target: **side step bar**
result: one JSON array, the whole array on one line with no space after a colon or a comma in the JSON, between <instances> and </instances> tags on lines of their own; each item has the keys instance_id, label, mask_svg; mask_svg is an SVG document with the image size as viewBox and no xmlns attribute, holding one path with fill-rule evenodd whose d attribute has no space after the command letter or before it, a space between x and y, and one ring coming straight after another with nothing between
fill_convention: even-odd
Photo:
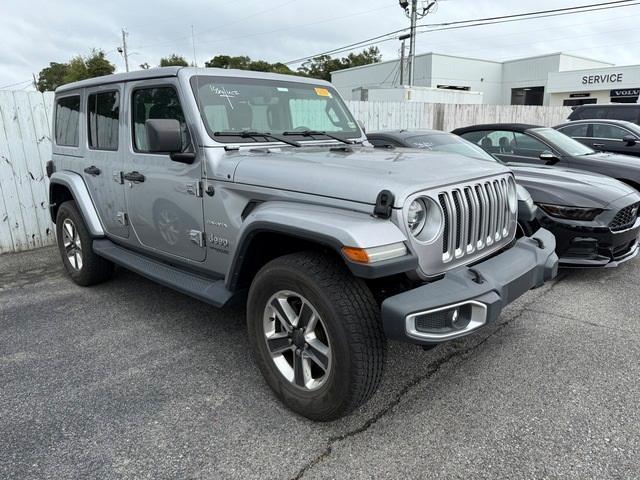
<instances>
[{"instance_id":1,"label":"side step bar","mask_svg":"<svg viewBox=\"0 0 640 480\"><path fill-rule=\"evenodd\" d=\"M215 280L187 272L179 268L165 264L119 246L107 239L98 239L93 241L93 249L96 254L140 275L185 294L218 307L224 306L234 297L234 293L227 290L222 279Z\"/></svg>"}]
</instances>

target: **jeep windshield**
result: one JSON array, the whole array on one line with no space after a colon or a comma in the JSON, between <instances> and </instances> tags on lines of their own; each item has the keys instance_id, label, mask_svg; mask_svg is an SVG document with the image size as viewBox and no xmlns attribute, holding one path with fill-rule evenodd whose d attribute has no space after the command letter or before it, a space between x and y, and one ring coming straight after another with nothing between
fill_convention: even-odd
<instances>
[{"instance_id":1,"label":"jeep windshield","mask_svg":"<svg viewBox=\"0 0 640 480\"><path fill-rule=\"evenodd\" d=\"M191 80L191 85L199 107L202 119L209 135L217 142L226 143L248 143L272 141L278 136L284 135L291 141L328 140L346 141L361 138L361 133L355 120L334 89L328 86L301 82L237 77L195 76Z\"/></svg>"}]
</instances>

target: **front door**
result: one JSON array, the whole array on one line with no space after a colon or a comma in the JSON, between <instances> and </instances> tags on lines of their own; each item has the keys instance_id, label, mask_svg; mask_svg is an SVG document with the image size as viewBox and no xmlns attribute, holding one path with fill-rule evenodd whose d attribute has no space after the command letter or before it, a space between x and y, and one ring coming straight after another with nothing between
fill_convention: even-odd
<instances>
[{"instance_id":1,"label":"front door","mask_svg":"<svg viewBox=\"0 0 640 480\"><path fill-rule=\"evenodd\" d=\"M87 95L86 117L87 121L87 152L83 172L83 176L102 222L103 226L108 234L124 238L128 237L129 231L126 219L126 213L124 187L119 176L123 166L123 152L125 145L120 123L122 90L120 85L110 85L88 90Z\"/></svg>"},{"instance_id":2,"label":"front door","mask_svg":"<svg viewBox=\"0 0 640 480\"><path fill-rule=\"evenodd\" d=\"M149 153L145 123L149 119L177 119L182 126L185 149L193 151L193 147L181 105L177 82L167 81L157 85L128 84L127 89L128 115L131 120L130 138L130 151L127 155L123 174L129 218L132 228L141 246L152 251L194 261L204 261L206 254L204 234L203 203L200 186L202 168L200 158L190 165L172 161L168 153Z\"/></svg>"}]
</instances>

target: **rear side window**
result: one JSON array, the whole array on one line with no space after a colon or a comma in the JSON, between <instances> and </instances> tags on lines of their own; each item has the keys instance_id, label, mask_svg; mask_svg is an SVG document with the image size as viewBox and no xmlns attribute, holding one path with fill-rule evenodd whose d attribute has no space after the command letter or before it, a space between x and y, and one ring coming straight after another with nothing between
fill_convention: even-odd
<instances>
[{"instance_id":1,"label":"rear side window","mask_svg":"<svg viewBox=\"0 0 640 480\"><path fill-rule=\"evenodd\" d=\"M119 101L119 93L116 91L107 92L93 93L88 96L88 135L89 147L92 149L114 151L118 149L119 129L119 114L120 110Z\"/></svg>"},{"instance_id":2,"label":"rear side window","mask_svg":"<svg viewBox=\"0 0 640 480\"><path fill-rule=\"evenodd\" d=\"M571 137L587 137L588 128L588 124L580 124L576 125L571 125L557 129L561 132Z\"/></svg>"},{"instance_id":3,"label":"rear side window","mask_svg":"<svg viewBox=\"0 0 640 480\"><path fill-rule=\"evenodd\" d=\"M640 109L633 107L621 107L623 108L610 107L608 113L607 118L611 119L628 121L634 123L638 123Z\"/></svg>"},{"instance_id":4,"label":"rear side window","mask_svg":"<svg viewBox=\"0 0 640 480\"><path fill-rule=\"evenodd\" d=\"M599 107L601 108L587 108L579 109L573 112L570 116L570 120L589 119L603 119L607 118L607 112L606 108Z\"/></svg>"},{"instance_id":5,"label":"rear side window","mask_svg":"<svg viewBox=\"0 0 640 480\"><path fill-rule=\"evenodd\" d=\"M613 125L603 124L593 124L593 137L603 139L613 139L622 140L626 136L631 134L628 131Z\"/></svg>"},{"instance_id":6,"label":"rear side window","mask_svg":"<svg viewBox=\"0 0 640 480\"><path fill-rule=\"evenodd\" d=\"M58 99L56 103L55 114L55 140L57 145L62 146L79 147L79 126L80 98L79 94Z\"/></svg>"},{"instance_id":7,"label":"rear side window","mask_svg":"<svg viewBox=\"0 0 640 480\"><path fill-rule=\"evenodd\" d=\"M176 90L172 87L163 87L147 88L135 90L132 97L133 133L134 147L137 152L148 152L148 145L146 127L146 121L150 119L173 119L178 120L181 126L182 134L182 142L184 146L190 146L189 135L185 119Z\"/></svg>"}]
</instances>

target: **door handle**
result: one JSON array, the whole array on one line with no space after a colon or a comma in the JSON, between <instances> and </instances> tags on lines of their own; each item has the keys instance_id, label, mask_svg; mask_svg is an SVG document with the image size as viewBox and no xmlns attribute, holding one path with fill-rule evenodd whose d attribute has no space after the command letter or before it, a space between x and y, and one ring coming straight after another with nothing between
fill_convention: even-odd
<instances>
[{"instance_id":1,"label":"door handle","mask_svg":"<svg viewBox=\"0 0 640 480\"><path fill-rule=\"evenodd\" d=\"M128 181L135 183L141 183L145 181L145 176L137 171L134 171L123 174L123 178Z\"/></svg>"},{"instance_id":2,"label":"door handle","mask_svg":"<svg viewBox=\"0 0 640 480\"><path fill-rule=\"evenodd\" d=\"M84 171L85 173L93 176L97 176L100 175L101 171L100 169L93 165L92 166L85 168Z\"/></svg>"},{"instance_id":3,"label":"door handle","mask_svg":"<svg viewBox=\"0 0 640 480\"><path fill-rule=\"evenodd\" d=\"M593 143L592 146L596 148L600 148L604 147L604 144L600 143Z\"/></svg>"}]
</instances>

